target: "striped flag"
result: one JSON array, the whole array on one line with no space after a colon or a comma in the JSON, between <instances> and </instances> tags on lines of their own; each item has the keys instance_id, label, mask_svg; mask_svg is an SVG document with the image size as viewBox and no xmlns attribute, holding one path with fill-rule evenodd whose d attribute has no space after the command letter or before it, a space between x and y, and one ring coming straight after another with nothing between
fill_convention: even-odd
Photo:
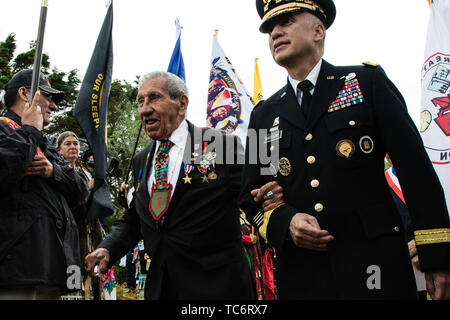
<instances>
[{"instance_id":1,"label":"striped flag","mask_svg":"<svg viewBox=\"0 0 450 320\"><path fill-rule=\"evenodd\" d=\"M398 196L398 198L402 200L402 202L406 204L403 195L399 181L393 166L392 166L387 170L385 172L385 176L388 183L393 192Z\"/></svg>"},{"instance_id":2,"label":"striped flag","mask_svg":"<svg viewBox=\"0 0 450 320\"><path fill-rule=\"evenodd\" d=\"M213 38L213 45L208 93L207 112L207 126L228 132L237 135L240 139L243 145L245 145L250 114L254 106L248 93L243 83L238 76L230 60L226 55L220 45L216 35Z\"/></svg>"},{"instance_id":3,"label":"striped flag","mask_svg":"<svg viewBox=\"0 0 450 320\"><path fill-rule=\"evenodd\" d=\"M450 1L446 0L432 0L430 3L430 13L427 38L425 49L424 62L421 72L422 93L420 123L420 131L427 151L444 190L448 207L450 202L450 19Z\"/></svg>"},{"instance_id":4,"label":"striped flag","mask_svg":"<svg viewBox=\"0 0 450 320\"><path fill-rule=\"evenodd\" d=\"M106 15L101 29L89 64L78 95L74 110L74 116L79 124L85 135L95 160L94 186L92 192L92 200L87 214L88 222L111 215L113 211L112 201L108 185L106 181L107 161L106 128L109 95L112 79L113 53L112 33L113 21L113 5L111 1L108 7Z\"/></svg>"}]
</instances>

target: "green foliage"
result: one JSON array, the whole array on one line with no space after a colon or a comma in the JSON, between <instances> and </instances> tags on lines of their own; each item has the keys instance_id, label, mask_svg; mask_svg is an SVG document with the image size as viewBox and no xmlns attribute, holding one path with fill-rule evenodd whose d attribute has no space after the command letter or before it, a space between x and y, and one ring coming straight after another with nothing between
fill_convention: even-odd
<instances>
[{"instance_id":1,"label":"green foliage","mask_svg":"<svg viewBox=\"0 0 450 320\"><path fill-rule=\"evenodd\" d=\"M0 89L4 88L6 84L14 74L13 69L10 63L14 56L14 52L16 48L15 38L15 34L11 33L3 42L0 42Z\"/></svg>"},{"instance_id":2,"label":"green foliage","mask_svg":"<svg viewBox=\"0 0 450 320\"><path fill-rule=\"evenodd\" d=\"M108 175L107 179L113 200L114 214L107 219L105 231L109 233L112 223L126 211L118 204L117 199L121 183L125 182L131 159L140 127L140 123L137 111L136 99L138 87L138 78L131 84L125 81L114 80L111 86L108 108L107 125L108 158L116 158L119 162L118 170ZM49 56L44 54L42 62L42 72L47 75L52 87L65 92L65 98L59 105L59 110L53 115L51 124L45 128L44 132L49 136L55 137L62 132L68 130L75 132L81 138L86 138L73 115L73 111L79 91L81 81L76 68L68 72L62 71L55 66L51 67ZM14 74L24 68L31 68L34 62L35 42L30 42L30 50L14 57L16 47L15 34L10 34L0 45L0 88L1 90ZM148 142L148 137L142 132L137 149L138 153ZM127 184L132 185L131 172Z\"/></svg>"}]
</instances>

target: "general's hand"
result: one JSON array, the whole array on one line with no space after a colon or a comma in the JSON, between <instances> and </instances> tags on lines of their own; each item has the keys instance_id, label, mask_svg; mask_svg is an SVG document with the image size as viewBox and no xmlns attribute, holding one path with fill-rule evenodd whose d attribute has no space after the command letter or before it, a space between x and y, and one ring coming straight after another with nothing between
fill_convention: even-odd
<instances>
[{"instance_id":1,"label":"general's hand","mask_svg":"<svg viewBox=\"0 0 450 320\"><path fill-rule=\"evenodd\" d=\"M274 209L280 205L284 203L283 188L279 185L277 181L270 181L260 188L258 189L251 190L251 194L254 198L254 200L257 204L263 200L262 205L264 211L269 211ZM274 198L269 199L266 193L270 191L274 194Z\"/></svg>"},{"instance_id":2,"label":"general's hand","mask_svg":"<svg viewBox=\"0 0 450 320\"><path fill-rule=\"evenodd\" d=\"M299 247L319 251L327 251L327 243L331 242L335 238L326 230L322 230L319 225L315 217L304 213L297 213L291 220L289 228L290 234L294 243Z\"/></svg>"},{"instance_id":3,"label":"general's hand","mask_svg":"<svg viewBox=\"0 0 450 320\"><path fill-rule=\"evenodd\" d=\"M31 107L29 107L29 103L27 103L25 109L21 115L21 119L22 125L28 125L33 126L40 131L43 129L43 118L40 105L39 107L37 103L39 101L40 95L40 91L36 91Z\"/></svg>"},{"instance_id":4,"label":"general's hand","mask_svg":"<svg viewBox=\"0 0 450 320\"><path fill-rule=\"evenodd\" d=\"M411 258L412 264L417 268L415 269L420 270L419 259L417 253L416 245L415 244L415 240L412 240L408 242L408 246L409 252Z\"/></svg>"},{"instance_id":5,"label":"general's hand","mask_svg":"<svg viewBox=\"0 0 450 320\"><path fill-rule=\"evenodd\" d=\"M46 157L36 155L33 160L31 164L27 169L26 173L24 174L27 176L36 176L47 179L53 177L54 168L53 167L52 163L48 161Z\"/></svg>"},{"instance_id":6,"label":"general's hand","mask_svg":"<svg viewBox=\"0 0 450 320\"><path fill-rule=\"evenodd\" d=\"M109 264L110 254L108 250L104 248L99 248L94 251L86 256L85 259L85 267L87 272L92 276L103 275L106 273L108 264ZM95 266L96 266L98 265L97 274L94 273Z\"/></svg>"},{"instance_id":7,"label":"general's hand","mask_svg":"<svg viewBox=\"0 0 450 320\"><path fill-rule=\"evenodd\" d=\"M450 300L450 270L446 271L426 272L425 273L426 287L428 292L433 300Z\"/></svg>"}]
</instances>

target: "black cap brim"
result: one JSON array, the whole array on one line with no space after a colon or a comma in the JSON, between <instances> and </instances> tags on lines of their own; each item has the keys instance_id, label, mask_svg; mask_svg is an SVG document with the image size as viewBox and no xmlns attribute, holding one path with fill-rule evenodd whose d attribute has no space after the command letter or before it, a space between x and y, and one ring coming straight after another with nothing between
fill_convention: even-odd
<instances>
[{"instance_id":1,"label":"black cap brim","mask_svg":"<svg viewBox=\"0 0 450 320\"><path fill-rule=\"evenodd\" d=\"M64 99L65 93L61 91L55 89L48 86L42 85L41 86L40 84L39 89L48 94L52 95L53 100L55 103L59 103L60 102Z\"/></svg>"}]
</instances>

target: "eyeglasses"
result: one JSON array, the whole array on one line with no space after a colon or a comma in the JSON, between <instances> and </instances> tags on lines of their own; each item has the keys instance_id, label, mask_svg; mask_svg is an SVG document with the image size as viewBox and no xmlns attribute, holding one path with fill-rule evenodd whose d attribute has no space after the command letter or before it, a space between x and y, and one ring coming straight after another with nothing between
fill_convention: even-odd
<instances>
[{"instance_id":1,"label":"eyeglasses","mask_svg":"<svg viewBox=\"0 0 450 320\"><path fill-rule=\"evenodd\" d=\"M53 97L51 94L49 94L46 92L41 91L41 94L45 94L44 95L47 99L49 103L50 103L54 102Z\"/></svg>"}]
</instances>

